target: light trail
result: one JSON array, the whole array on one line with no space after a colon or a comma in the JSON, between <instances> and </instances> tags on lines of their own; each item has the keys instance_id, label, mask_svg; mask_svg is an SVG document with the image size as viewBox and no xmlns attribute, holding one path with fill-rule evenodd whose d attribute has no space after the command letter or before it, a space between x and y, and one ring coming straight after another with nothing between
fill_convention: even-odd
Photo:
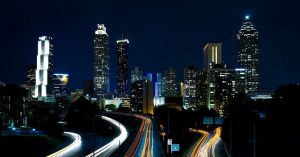
<instances>
[{"instance_id":1,"label":"light trail","mask_svg":"<svg viewBox=\"0 0 300 157\"><path fill-rule=\"evenodd\" d=\"M215 147L218 142L220 142L221 128L222 127L219 127L215 129L214 134L214 135L209 134L209 132L202 130L198 130L196 131L203 135L202 136L197 142L191 150L191 151L188 155L188 156L195 157L215 157Z\"/></svg>"},{"instance_id":2,"label":"light trail","mask_svg":"<svg viewBox=\"0 0 300 157\"><path fill-rule=\"evenodd\" d=\"M205 145L200 149L201 151L200 153L201 157L215 157L215 155L214 151L215 145L219 140L221 133L221 127L219 127L215 129L215 133L213 137L208 140L210 141L207 141Z\"/></svg>"},{"instance_id":3,"label":"light trail","mask_svg":"<svg viewBox=\"0 0 300 157\"><path fill-rule=\"evenodd\" d=\"M65 132L63 133L70 137L74 140L71 144L56 152L47 156L48 157L60 157L65 155L71 152L72 151L77 149L79 145L80 147L81 143L81 136L78 134L71 132Z\"/></svg>"},{"instance_id":4,"label":"light trail","mask_svg":"<svg viewBox=\"0 0 300 157\"><path fill-rule=\"evenodd\" d=\"M208 138L209 134L208 132L201 130L196 131L199 132L201 135L202 133L202 136L198 141L192 150L193 150L190 156L195 157L200 155L200 151L198 150L202 150L200 148L201 146L207 138Z\"/></svg>"},{"instance_id":5,"label":"light trail","mask_svg":"<svg viewBox=\"0 0 300 157\"><path fill-rule=\"evenodd\" d=\"M115 120L106 116L102 116L102 120L103 119L111 123L120 129L121 132L120 135L113 139L112 141L100 148L87 155L86 157L99 156L103 157L111 155L127 138L128 137L128 133L126 129L122 124Z\"/></svg>"},{"instance_id":6,"label":"light trail","mask_svg":"<svg viewBox=\"0 0 300 157\"><path fill-rule=\"evenodd\" d=\"M129 157L139 156L144 157L149 157L153 156L153 130L152 123L151 119L145 116L135 114L134 116L142 120L142 123L136 136L131 146L124 156Z\"/></svg>"}]
</instances>

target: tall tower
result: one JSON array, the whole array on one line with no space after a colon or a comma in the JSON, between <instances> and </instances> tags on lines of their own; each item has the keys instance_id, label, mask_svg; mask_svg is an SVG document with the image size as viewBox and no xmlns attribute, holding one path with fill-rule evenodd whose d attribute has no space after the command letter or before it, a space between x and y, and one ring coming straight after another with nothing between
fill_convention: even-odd
<instances>
[{"instance_id":1,"label":"tall tower","mask_svg":"<svg viewBox=\"0 0 300 157\"><path fill-rule=\"evenodd\" d=\"M134 71L131 72L131 110L135 112L142 113L143 111L143 103L144 85L144 81L145 79L143 75L143 71L142 71L137 67L135 67Z\"/></svg>"},{"instance_id":2,"label":"tall tower","mask_svg":"<svg viewBox=\"0 0 300 157\"><path fill-rule=\"evenodd\" d=\"M184 103L184 107L185 109L190 108L195 108L197 105L196 92L197 74L198 70L196 66L189 66L184 69Z\"/></svg>"},{"instance_id":3,"label":"tall tower","mask_svg":"<svg viewBox=\"0 0 300 157\"><path fill-rule=\"evenodd\" d=\"M203 51L203 68L207 69L210 64L210 63L217 64L222 64L222 43L207 43L204 48Z\"/></svg>"},{"instance_id":4,"label":"tall tower","mask_svg":"<svg viewBox=\"0 0 300 157\"><path fill-rule=\"evenodd\" d=\"M157 97L161 97L163 94L162 83L163 79L162 81L162 77L161 73L156 73L156 77L155 88L155 96Z\"/></svg>"},{"instance_id":5,"label":"tall tower","mask_svg":"<svg viewBox=\"0 0 300 157\"><path fill-rule=\"evenodd\" d=\"M245 19L243 24L237 35L238 43L238 64L244 68L246 69L246 92L257 91L258 89L259 83L258 79L259 75L259 61L258 40L258 32L250 21L250 17L245 15Z\"/></svg>"},{"instance_id":6,"label":"tall tower","mask_svg":"<svg viewBox=\"0 0 300 157\"><path fill-rule=\"evenodd\" d=\"M123 39L121 40L117 40L117 78L117 87L118 97L127 97L128 95L128 58L129 40L127 39Z\"/></svg>"},{"instance_id":7,"label":"tall tower","mask_svg":"<svg viewBox=\"0 0 300 157\"><path fill-rule=\"evenodd\" d=\"M169 68L169 70L165 71L165 91L164 96L168 97L172 97L177 96L178 92L177 85L177 81L176 72L173 68Z\"/></svg>"},{"instance_id":8,"label":"tall tower","mask_svg":"<svg viewBox=\"0 0 300 157\"><path fill-rule=\"evenodd\" d=\"M153 82L148 80L145 80L143 83L143 114L149 114L149 113L153 115L153 110L154 106L153 99L154 98L153 91Z\"/></svg>"},{"instance_id":9,"label":"tall tower","mask_svg":"<svg viewBox=\"0 0 300 157\"><path fill-rule=\"evenodd\" d=\"M51 37L43 36L39 37L38 46L37 62L36 73L35 95L35 97L44 97L52 95L53 89L52 83L53 81L53 48L52 41L53 41Z\"/></svg>"},{"instance_id":10,"label":"tall tower","mask_svg":"<svg viewBox=\"0 0 300 157\"><path fill-rule=\"evenodd\" d=\"M100 105L104 105L104 99L106 95L110 90L109 69L110 71L109 64L109 58L110 60L109 51L109 37L106 31L104 24L98 24L97 26L97 30L95 31L94 44L94 86L95 94L99 97L100 103Z\"/></svg>"}]
</instances>

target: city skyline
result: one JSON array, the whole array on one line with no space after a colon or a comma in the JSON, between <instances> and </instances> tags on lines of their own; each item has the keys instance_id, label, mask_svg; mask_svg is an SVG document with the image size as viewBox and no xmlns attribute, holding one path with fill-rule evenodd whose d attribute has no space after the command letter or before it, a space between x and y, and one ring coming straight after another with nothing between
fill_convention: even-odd
<instances>
[{"instance_id":1,"label":"city skyline","mask_svg":"<svg viewBox=\"0 0 300 157\"><path fill-rule=\"evenodd\" d=\"M131 47L129 58L129 72L136 66L140 67L146 72L158 72L162 73L170 67L174 67L179 81L183 80L184 68L190 65L202 66L202 49L207 42L221 42L223 47L223 61L228 65L236 67L237 46L236 35L242 24L245 15L250 14L252 24L260 33L259 48L260 54L259 58L260 64L260 89L274 89L280 84L300 81L297 72L299 54L294 46L298 41L299 30L296 29L300 22L293 20L293 4L285 4L281 6L275 2L270 6L265 2L253 2L249 4L233 1L227 2L235 5L224 9L220 8L216 13L201 15L202 11L195 6L212 5L208 2L203 3L193 2L185 4L173 3L169 5L165 2L150 2L138 3L134 6L130 7L130 3L121 3L115 6L121 10L116 9L110 10L104 7L103 11L96 12L95 3L82 3L78 1L64 10L63 8L69 4L68 2L54 3L44 8L45 12L43 16L36 15L32 10L46 5L42 2L31 2L25 5L31 11L21 14L24 9L19 9L21 5L13 6L13 2L7 2L1 12L6 25L0 26L2 30L6 30L1 39L1 54L5 56L1 60L1 76L0 81L19 84L26 83L26 66L35 63L37 52L36 42L39 36L48 35L54 38L54 72L70 74L70 83L71 89L82 88L84 80L93 79L93 32L97 23L103 23L107 27L110 38L111 69L110 73L116 75L116 44L112 42L117 40L122 31L130 41ZM115 16L125 11L120 6L134 9L125 13L120 22ZM112 75L111 79L112 89L116 90L116 77ZM283 11L279 17L276 8L287 8L291 6L290 10ZM23 60L11 63L16 53ZM114 8L112 2L105 2L101 4L110 8ZM185 11L174 12L181 7L186 10L190 8L190 11ZM46 13L46 11L56 9L58 13ZM11 10L15 11L12 15L4 14ZM66 11L71 11L78 14L71 15ZM141 11L141 15L132 15ZM59 24L55 24L62 21L66 22ZM269 8L268 12L263 9ZM14 37L19 34L18 39ZM87 17L93 15L91 19ZM140 18L145 16L145 20ZM274 38L273 34L278 35Z\"/></svg>"}]
</instances>

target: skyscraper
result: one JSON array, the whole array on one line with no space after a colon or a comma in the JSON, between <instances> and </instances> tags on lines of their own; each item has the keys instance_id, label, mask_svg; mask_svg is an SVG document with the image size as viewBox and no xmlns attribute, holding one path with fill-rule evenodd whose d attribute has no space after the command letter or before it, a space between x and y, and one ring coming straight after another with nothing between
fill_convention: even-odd
<instances>
[{"instance_id":1,"label":"skyscraper","mask_svg":"<svg viewBox=\"0 0 300 157\"><path fill-rule=\"evenodd\" d=\"M163 81L162 78L161 73L156 73L156 77L155 88L155 96L157 97L161 97L163 95L162 82Z\"/></svg>"},{"instance_id":2,"label":"skyscraper","mask_svg":"<svg viewBox=\"0 0 300 157\"><path fill-rule=\"evenodd\" d=\"M208 70L207 71L207 78L208 84L207 89L207 100L208 108L212 108L218 110L221 115L223 114L223 110L225 106L229 103L229 100L239 93L245 93L245 69L239 68L240 69L229 68L225 65L221 64L216 64L211 66L210 66Z\"/></svg>"},{"instance_id":3,"label":"skyscraper","mask_svg":"<svg viewBox=\"0 0 300 157\"><path fill-rule=\"evenodd\" d=\"M27 65L26 74L26 82L27 86L35 86L35 81L36 77L35 79L36 71L36 64L30 64L32 65Z\"/></svg>"},{"instance_id":4,"label":"skyscraper","mask_svg":"<svg viewBox=\"0 0 300 157\"><path fill-rule=\"evenodd\" d=\"M207 67L211 64L209 63L218 64L222 64L222 43L207 43L204 48L203 51L203 68L209 68Z\"/></svg>"},{"instance_id":5,"label":"skyscraper","mask_svg":"<svg viewBox=\"0 0 300 157\"><path fill-rule=\"evenodd\" d=\"M177 96L178 92L177 86L177 82L176 71L174 69L170 68L168 68L170 69L165 72L165 84L164 88L165 86L164 96L170 97L170 96L172 97Z\"/></svg>"},{"instance_id":6,"label":"skyscraper","mask_svg":"<svg viewBox=\"0 0 300 157\"><path fill-rule=\"evenodd\" d=\"M106 95L110 90L110 86L109 71L110 70L109 63L110 56L109 53L109 37L106 31L104 24L98 24L97 26L97 30L95 31L94 44L94 91L97 96L98 96L100 103L101 106L104 106L104 99Z\"/></svg>"},{"instance_id":7,"label":"skyscraper","mask_svg":"<svg viewBox=\"0 0 300 157\"><path fill-rule=\"evenodd\" d=\"M202 71L198 71L197 75L196 90L196 94L197 102L199 105L199 107L207 106L207 98L208 92L207 94L208 89L208 85L207 74L208 76L207 70L200 70Z\"/></svg>"},{"instance_id":8,"label":"skyscraper","mask_svg":"<svg viewBox=\"0 0 300 157\"><path fill-rule=\"evenodd\" d=\"M30 64L32 65L27 65L26 74L26 89L28 89L31 93L32 96L35 96L35 88L36 80L35 82L36 78L36 64Z\"/></svg>"},{"instance_id":9,"label":"skyscraper","mask_svg":"<svg viewBox=\"0 0 300 157\"><path fill-rule=\"evenodd\" d=\"M153 91L153 82L152 82L148 80L147 80L143 82L143 114L152 114L153 116L153 110L154 106L153 99L154 98Z\"/></svg>"},{"instance_id":10,"label":"skyscraper","mask_svg":"<svg viewBox=\"0 0 300 157\"><path fill-rule=\"evenodd\" d=\"M138 68L140 67L134 67L136 68L132 71L131 72L131 83L135 83L133 82L140 80L144 80L144 78L143 71Z\"/></svg>"},{"instance_id":11,"label":"skyscraper","mask_svg":"<svg viewBox=\"0 0 300 157\"><path fill-rule=\"evenodd\" d=\"M129 39L123 39L121 40L117 40L117 87L118 97L127 97L128 95L128 57Z\"/></svg>"},{"instance_id":12,"label":"skyscraper","mask_svg":"<svg viewBox=\"0 0 300 157\"><path fill-rule=\"evenodd\" d=\"M53 92L55 97L58 97L67 96L67 84L69 79L69 75L67 74L53 74L54 78L53 76L53 84L54 90Z\"/></svg>"},{"instance_id":13,"label":"skyscraper","mask_svg":"<svg viewBox=\"0 0 300 157\"><path fill-rule=\"evenodd\" d=\"M196 66L190 66L184 69L184 99L183 97L184 104L184 108L186 109L191 108L195 108L197 105L196 92L197 74L198 70Z\"/></svg>"},{"instance_id":14,"label":"skyscraper","mask_svg":"<svg viewBox=\"0 0 300 157\"><path fill-rule=\"evenodd\" d=\"M246 16L243 24L237 35L238 43L238 64L244 68L246 69L246 90L247 92L256 91L258 90L259 82L258 83L259 71L259 61L258 40L258 32L254 27L250 20L250 16Z\"/></svg>"},{"instance_id":15,"label":"skyscraper","mask_svg":"<svg viewBox=\"0 0 300 157\"><path fill-rule=\"evenodd\" d=\"M145 79L143 75L143 71L139 70L139 68L137 67L135 67L135 70L131 72L131 110L135 112L142 113L143 111L143 98L144 88L143 90L144 84L143 86Z\"/></svg>"},{"instance_id":16,"label":"skyscraper","mask_svg":"<svg viewBox=\"0 0 300 157\"><path fill-rule=\"evenodd\" d=\"M36 78L35 93L35 97L44 97L52 95L53 89L53 83L52 85L53 79L53 48L52 41L53 41L51 37L43 36L39 37L38 46L37 62L36 73Z\"/></svg>"}]
</instances>

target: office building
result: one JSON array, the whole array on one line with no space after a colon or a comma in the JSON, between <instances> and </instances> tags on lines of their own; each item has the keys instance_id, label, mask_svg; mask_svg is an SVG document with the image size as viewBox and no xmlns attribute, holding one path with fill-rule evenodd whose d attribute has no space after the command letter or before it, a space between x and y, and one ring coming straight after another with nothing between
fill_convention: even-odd
<instances>
[{"instance_id":1,"label":"office building","mask_svg":"<svg viewBox=\"0 0 300 157\"><path fill-rule=\"evenodd\" d=\"M203 51L203 68L208 68L210 64L222 64L222 43L207 43L204 48Z\"/></svg>"},{"instance_id":2,"label":"office building","mask_svg":"<svg viewBox=\"0 0 300 157\"><path fill-rule=\"evenodd\" d=\"M23 87L30 91L32 96L35 96L35 87L36 81L35 83L36 75L35 77L36 73L36 64L30 64L32 65L27 65L26 72L26 84L25 86L27 87Z\"/></svg>"},{"instance_id":3,"label":"office building","mask_svg":"<svg viewBox=\"0 0 300 157\"><path fill-rule=\"evenodd\" d=\"M121 40L117 40L117 93L118 97L128 97L128 89L129 91L128 82L128 62L128 58L129 40L127 39L123 39Z\"/></svg>"},{"instance_id":4,"label":"office building","mask_svg":"<svg viewBox=\"0 0 300 157\"><path fill-rule=\"evenodd\" d=\"M31 64L33 65L27 65L26 74L26 82L27 86L35 86L35 82L36 76L35 78L36 70L36 64Z\"/></svg>"},{"instance_id":5,"label":"office building","mask_svg":"<svg viewBox=\"0 0 300 157\"><path fill-rule=\"evenodd\" d=\"M110 88L109 69L110 71L109 62L110 57L109 50L109 37L106 31L106 27L102 24L98 24L97 26L97 30L95 31L94 42L94 91L96 96L98 97L100 105L100 108L104 108L104 101L106 94L110 92Z\"/></svg>"},{"instance_id":6,"label":"office building","mask_svg":"<svg viewBox=\"0 0 300 157\"><path fill-rule=\"evenodd\" d=\"M138 68L140 67L134 67L136 68L132 71L131 72L131 83L132 83L139 80L144 80L144 78L143 71Z\"/></svg>"},{"instance_id":7,"label":"office building","mask_svg":"<svg viewBox=\"0 0 300 157\"><path fill-rule=\"evenodd\" d=\"M39 37L38 46L37 62L36 69L36 77L35 92L35 96L33 97L44 97L51 96L53 93L53 49L52 38L47 36L41 36L43 37Z\"/></svg>"},{"instance_id":8,"label":"office building","mask_svg":"<svg viewBox=\"0 0 300 157\"><path fill-rule=\"evenodd\" d=\"M168 97L172 96L176 96L178 95L177 82L176 71L174 69L170 68L165 72L165 84L163 85L164 89L164 96Z\"/></svg>"},{"instance_id":9,"label":"office building","mask_svg":"<svg viewBox=\"0 0 300 157\"><path fill-rule=\"evenodd\" d=\"M246 69L242 68L236 68L231 70L234 70L234 81L231 83L233 83L232 87L233 85L233 90L234 94L242 93L246 93Z\"/></svg>"},{"instance_id":10,"label":"office building","mask_svg":"<svg viewBox=\"0 0 300 157\"><path fill-rule=\"evenodd\" d=\"M199 105L199 107L202 107L207 106L207 95L208 87L207 74L207 70L202 70L197 72L196 90L196 94L197 102Z\"/></svg>"},{"instance_id":11,"label":"office building","mask_svg":"<svg viewBox=\"0 0 300 157\"><path fill-rule=\"evenodd\" d=\"M196 91L197 75L198 70L196 66L190 66L184 69L184 94L183 99L184 103L183 107L186 109L191 108L195 108L197 105Z\"/></svg>"},{"instance_id":12,"label":"office building","mask_svg":"<svg viewBox=\"0 0 300 157\"><path fill-rule=\"evenodd\" d=\"M153 116L154 111L153 113L154 105L153 85L154 84L150 81L147 80L143 82L143 114L152 114Z\"/></svg>"},{"instance_id":13,"label":"office building","mask_svg":"<svg viewBox=\"0 0 300 157\"><path fill-rule=\"evenodd\" d=\"M133 112L143 113L143 83L145 79L143 73L144 72L138 69L140 68L136 67L135 67L134 71L131 72L131 107L130 107Z\"/></svg>"},{"instance_id":14,"label":"office building","mask_svg":"<svg viewBox=\"0 0 300 157\"><path fill-rule=\"evenodd\" d=\"M222 116L224 107L229 103L230 99L234 97L237 93L241 93L241 92L245 93L245 69L239 69L229 68L225 65L219 64L218 65L214 65L210 66L210 69L208 69L207 76L208 85L207 89L207 104L209 109L216 109Z\"/></svg>"},{"instance_id":15,"label":"office building","mask_svg":"<svg viewBox=\"0 0 300 157\"><path fill-rule=\"evenodd\" d=\"M258 39L258 32L254 27L250 20L250 16L246 16L243 24L237 35L238 45L238 64L242 67L246 69L246 91L249 92L253 91L257 91L259 86L259 60Z\"/></svg>"},{"instance_id":16,"label":"office building","mask_svg":"<svg viewBox=\"0 0 300 157\"><path fill-rule=\"evenodd\" d=\"M161 73L156 73L155 89L155 97L161 97L163 94L163 87L162 84L163 86L163 81Z\"/></svg>"},{"instance_id":17,"label":"office building","mask_svg":"<svg viewBox=\"0 0 300 157\"><path fill-rule=\"evenodd\" d=\"M0 81L0 111L1 119L0 124L3 130L9 127L13 128L14 127L27 126L27 118L30 118L29 112L30 110L28 100L28 93L29 91L17 85L11 84L5 85L7 86L2 86Z\"/></svg>"},{"instance_id":18,"label":"office building","mask_svg":"<svg viewBox=\"0 0 300 157\"><path fill-rule=\"evenodd\" d=\"M54 96L57 97L61 97L69 95L67 93L68 91L67 84L69 80L69 75L67 74L61 74L55 73L57 74L53 74L53 78Z\"/></svg>"}]
</instances>

